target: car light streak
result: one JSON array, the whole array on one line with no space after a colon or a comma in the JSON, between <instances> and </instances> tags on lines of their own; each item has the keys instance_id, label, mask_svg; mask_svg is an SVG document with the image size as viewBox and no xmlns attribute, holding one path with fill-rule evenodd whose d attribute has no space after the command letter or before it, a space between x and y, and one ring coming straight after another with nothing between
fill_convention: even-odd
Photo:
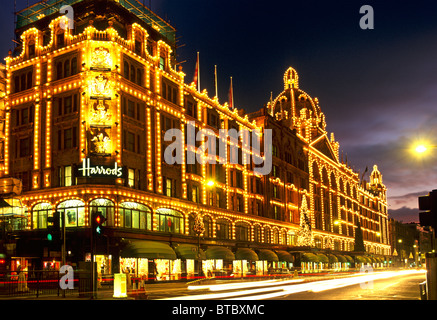
<instances>
[{"instance_id":1,"label":"car light streak","mask_svg":"<svg viewBox=\"0 0 437 320\"><path fill-rule=\"evenodd\" d=\"M219 291L239 289L255 287L260 287L268 285L281 284L296 283L305 281L302 279L295 279L291 280L284 280L286 281L278 280L271 280L251 282L243 282L228 284L211 285L195 286L188 286L188 290L202 290Z\"/></svg>"},{"instance_id":2,"label":"car light streak","mask_svg":"<svg viewBox=\"0 0 437 320\"><path fill-rule=\"evenodd\" d=\"M307 291L318 292L359 284L377 280L382 279L386 279L398 276L426 273L426 270L403 270L405 271L389 272L382 272L366 274L359 274L351 278L335 279L302 284L301 285L289 286L282 292L275 292L267 294L247 297L243 300L258 300L271 299L290 294ZM236 298L234 299L228 299L231 300L240 300L240 298Z\"/></svg>"},{"instance_id":3,"label":"car light streak","mask_svg":"<svg viewBox=\"0 0 437 320\"><path fill-rule=\"evenodd\" d=\"M426 270L403 270L405 271L387 272L361 273L348 278L324 280L305 283L296 283L304 280L298 279L279 282L275 280L269 281L263 281L259 283L253 283L249 282L234 284L211 285L203 286L199 286L195 289L208 289L212 291L234 290L244 288L266 286L265 288L261 288L248 290L210 294L184 296L161 299L162 300L211 300L215 299L238 300L258 300L271 299L295 293L310 291L315 292L319 292L369 282L381 279L386 279L399 276L414 274L426 273ZM286 285L275 286L275 284L286 284Z\"/></svg>"}]
</instances>

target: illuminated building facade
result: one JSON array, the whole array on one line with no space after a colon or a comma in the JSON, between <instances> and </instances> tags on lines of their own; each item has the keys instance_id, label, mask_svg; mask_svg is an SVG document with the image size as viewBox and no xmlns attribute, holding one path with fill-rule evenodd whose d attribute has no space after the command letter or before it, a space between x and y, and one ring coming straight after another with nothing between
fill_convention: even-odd
<instances>
[{"instance_id":1,"label":"illuminated building facade","mask_svg":"<svg viewBox=\"0 0 437 320\"><path fill-rule=\"evenodd\" d=\"M329 135L326 129L325 116L321 110L318 99L310 96L299 87L299 75L293 68L289 68L284 75L284 91L275 99L270 102L267 107L269 116L292 130L300 140L305 142L308 159L305 164L309 176L307 189L309 197L309 207L311 225L314 235L315 246L319 248L344 251L354 251L355 230L359 224L362 229L366 252L382 255L390 255L388 228L387 197L386 188L382 181L382 175L375 164L370 175L370 183L363 180L364 174L360 177L348 164L339 153L339 143L335 141L334 134ZM274 149L282 150L278 154L282 159L296 161L287 154L290 147L278 149L273 141ZM282 139L278 136L277 141L278 145Z\"/></svg>"},{"instance_id":2,"label":"illuminated building facade","mask_svg":"<svg viewBox=\"0 0 437 320\"><path fill-rule=\"evenodd\" d=\"M245 274L253 266L258 274L264 274L273 263L278 267L299 263L291 253L297 248L302 199L308 200L308 211L316 247L340 251L352 251L356 221L360 219L367 252L388 256L386 190L376 167L368 184L361 183L357 174L338 160L338 143L326 137L324 118L316 101L298 88L297 72L290 68L285 75L285 91L265 109L250 115L210 98L206 90L198 92L194 83L186 85L184 72L176 64L175 29L135 0L78 0L62 1L74 8L74 22L59 13L59 0L50 0L25 9L19 16L16 32L21 40L20 55L6 57L5 138L3 177L19 178L23 185L22 202L26 209L25 230L20 233L16 255L24 257L42 256L42 262L59 261L59 252L45 239L49 220L55 211L65 215L68 261L75 263L89 258L91 213L99 211L107 218L103 237L97 238L97 262L102 273L113 273L128 267L138 273L151 274L153 267L162 280L195 272L197 260L202 258L205 273L226 269ZM253 163L187 164L184 153L181 165L164 162L165 152L172 142L163 138L170 128L182 131L184 149L188 149L186 131L188 121L196 124L196 132L207 127L219 137L219 129L273 130L273 170L268 176L256 175ZM198 213L202 219L204 229L199 238L193 227ZM230 140L226 142L227 158L232 144ZM238 141L239 153L244 146ZM198 240L202 251L197 254Z\"/></svg>"}]
</instances>

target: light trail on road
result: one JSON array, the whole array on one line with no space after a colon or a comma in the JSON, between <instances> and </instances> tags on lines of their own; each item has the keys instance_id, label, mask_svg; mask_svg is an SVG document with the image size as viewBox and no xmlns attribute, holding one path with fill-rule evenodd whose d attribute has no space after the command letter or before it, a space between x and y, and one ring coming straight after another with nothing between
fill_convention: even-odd
<instances>
[{"instance_id":1,"label":"light trail on road","mask_svg":"<svg viewBox=\"0 0 437 320\"><path fill-rule=\"evenodd\" d=\"M258 289L252 289L237 291L207 294L183 296L161 299L162 300L212 300L216 299L235 300L257 300L272 299L295 293L310 291L314 292L318 292L360 284L367 285L373 281L378 280L401 276L417 274L425 274L427 270L404 270L400 271L362 273L347 278L324 280L305 283L298 283L304 280L298 279L283 281L263 281L259 283L250 282L227 284L198 286L195 288L190 288L190 290L196 289L201 290L219 291L245 289L252 287ZM257 288L262 286L266 288Z\"/></svg>"}]
</instances>

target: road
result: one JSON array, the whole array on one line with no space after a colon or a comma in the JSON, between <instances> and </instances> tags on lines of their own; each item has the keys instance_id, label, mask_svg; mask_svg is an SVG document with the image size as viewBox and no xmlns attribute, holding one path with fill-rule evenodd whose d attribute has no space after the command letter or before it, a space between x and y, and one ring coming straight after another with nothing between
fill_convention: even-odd
<instances>
[{"instance_id":1,"label":"road","mask_svg":"<svg viewBox=\"0 0 437 320\"><path fill-rule=\"evenodd\" d=\"M403 271L379 272L360 274L322 279L318 279L314 281L302 278L279 281L275 280L252 282L215 284L195 287L188 290L162 292L157 297L156 292L152 299L177 300L420 300L419 284L426 280L426 271L408 270Z\"/></svg>"},{"instance_id":2,"label":"road","mask_svg":"<svg viewBox=\"0 0 437 320\"><path fill-rule=\"evenodd\" d=\"M413 274L411 275L407 275L373 281L373 283L357 284L351 286L338 288L320 292L313 292L309 291L292 294L283 297L279 297L274 300L420 300L420 295L419 284L426 280L426 274Z\"/></svg>"}]
</instances>

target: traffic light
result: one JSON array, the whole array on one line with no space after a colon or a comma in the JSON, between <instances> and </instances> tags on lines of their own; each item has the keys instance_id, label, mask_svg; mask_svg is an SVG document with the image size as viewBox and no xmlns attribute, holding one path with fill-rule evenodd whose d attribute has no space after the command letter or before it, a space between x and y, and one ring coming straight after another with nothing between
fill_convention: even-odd
<instances>
[{"instance_id":1,"label":"traffic light","mask_svg":"<svg viewBox=\"0 0 437 320\"><path fill-rule=\"evenodd\" d=\"M419 197L419 210L427 210L424 212L420 212L419 214L420 226L431 226L435 230L437 230L437 190L434 190L428 194L430 195Z\"/></svg>"},{"instance_id":2,"label":"traffic light","mask_svg":"<svg viewBox=\"0 0 437 320\"><path fill-rule=\"evenodd\" d=\"M55 212L52 214L54 215L47 218L48 223L47 228L47 239L50 241L56 240L60 240L60 214L59 212Z\"/></svg>"},{"instance_id":3,"label":"traffic light","mask_svg":"<svg viewBox=\"0 0 437 320\"><path fill-rule=\"evenodd\" d=\"M93 232L97 235L99 235L103 234L103 226L107 219L106 218L102 213L101 211L96 211L98 212L93 212L92 223Z\"/></svg>"}]
</instances>

